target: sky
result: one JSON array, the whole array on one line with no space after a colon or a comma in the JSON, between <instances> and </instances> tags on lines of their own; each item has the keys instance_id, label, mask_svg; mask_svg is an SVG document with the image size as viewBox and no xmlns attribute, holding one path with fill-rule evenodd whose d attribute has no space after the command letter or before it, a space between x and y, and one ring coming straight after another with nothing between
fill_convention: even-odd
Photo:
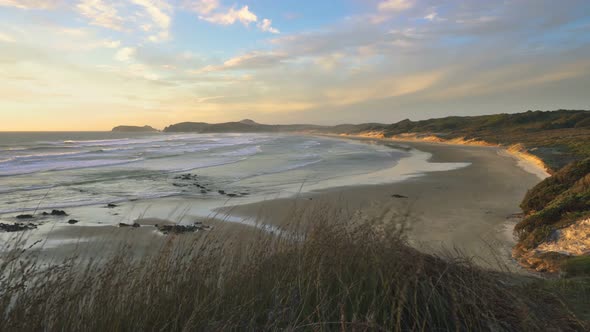
<instances>
[{"instance_id":1,"label":"sky","mask_svg":"<svg viewBox=\"0 0 590 332\"><path fill-rule=\"evenodd\" d=\"M471 115L518 112L527 110L590 109L590 1L586 0L465 0L461 1L401 0L0 0L0 131L108 130L117 125L151 125L157 128L184 121L223 122L248 118L271 124L300 123L334 124L375 122L392 123L408 118L414 120L453 115Z\"/></svg>"}]
</instances>

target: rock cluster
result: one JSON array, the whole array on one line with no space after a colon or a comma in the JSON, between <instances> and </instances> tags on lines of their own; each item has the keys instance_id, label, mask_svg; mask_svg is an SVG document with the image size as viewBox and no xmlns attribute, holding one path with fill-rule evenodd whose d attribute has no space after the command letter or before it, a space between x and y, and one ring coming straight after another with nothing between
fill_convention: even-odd
<instances>
[{"instance_id":1,"label":"rock cluster","mask_svg":"<svg viewBox=\"0 0 590 332\"><path fill-rule=\"evenodd\" d=\"M165 235L170 234L179 234L192 233L197 232L203 230L209 230L212 228L208 225L204 225L201 223L196 223L192 225L155 225L158 230Z\"/></svg>"},{"instance_id":2,"label":"rock cluster","mask_svg":"<svg viewBox=\"0 0 590 332\"><path fill-rule=\"evenodd\" d=\"M199 176L195 174L188 173L180 175L174 177L175 182L172 183L173 186L178 187L189 187L193 186L199 188L200 194L207 194L213 191L210 188L211 184L204 184L203 180L199 180ZM232 198L246 196L250 194L248 192L230 193L225 190L217 190L217 193Z\"/></svg>"},{"instance_id":3,"label":"rock cluster","mask_svg":"<svg viewBox=\"0 0 590 332\"><path fill-rule=\"evenodd\" d=\"M45 212L42 213L43 216L49 216L47 215L56 216L68 216L68 215L65 211L61 210L52 210L51 213Z\"/></svg>"},{"instance_id":4,"label":"rock cluster","mask_svg":"<svg viewBox=\"0 0 590 332\"><path fill-rule=\"evenodd\" d=\"M0 223L0 231L9 232L14 232L30 230L38 228L37 227L37 225L30 223L26 224L22 223L18 223L10 224Z\"/></svg>"}]
</instances>

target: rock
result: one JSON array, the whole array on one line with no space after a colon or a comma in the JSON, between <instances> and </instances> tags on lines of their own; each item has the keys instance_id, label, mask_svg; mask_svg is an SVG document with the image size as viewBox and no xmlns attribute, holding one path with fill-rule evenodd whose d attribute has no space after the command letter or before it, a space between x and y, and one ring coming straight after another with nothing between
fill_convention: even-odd
<instances>
[{"instance_id":1,"label":"rock","mask_svg":"<svg viewBox=\"0 0 590 332\"><path fill-rule=\"evenodd\" d=\"M16 218L21 220L24 219L33 219L34 217L33 215L29 214L22 214L17 216L16 217Z\"/></svg>"},{"instance_id":2,"label":"rock","mask_svg":"<svg viewBox=\"0 0 590 332\"><path fill-rule=\"evenodd\" d=\"M68 222L68 224L73 224L71 225L78 223L79 221L74 219L70 219Z\"/></svg>"},{"instance_id":3,"label":"rock","mask_svg":"<svg viewBox=\"0 0 590 332\"><path fill-rule=\"evenodd\" d=\"M51 215L47 212L43 212L42 215L44 216L46 216Z\"/></svg>"},{"instance_id":4,"label":"rock","mask_svg":"<svg viewBox=\"0 0 590 332\"><path fill-rule=\"evenodd\" d=\"M406 196L398 194L395 194L390 197L399 198L409 198Z\"/></svg>"},{"instance_id":5,"label":"rock","mask_svg":"<svg viewBox=\"0 0 590 332\"><path fill-rule=\"evenodd\" d=\"M225 195L227 193L223 190L218 190L218 193L222 195Z\"/></svg>"},{"instance_id":6,"label":"rock","mask_svg":"<svg viewBox=\"0 0 590 332\"><path fill-rule=\"evenodd\" d=\"M235 194L227 194L228 197L236 197L239 195Z\"/></svg>"},{"instance_id":7,"label":"rock","mask_svg":"<svg viewBox=\"0 0 590 332\"><path fill-rule=\"evenodd\" d=\"M137 223L130 224L124 223L119 223L119 227L123 228L134 227L132 228L137 228L141 227L141 225Z\"/></svg>"},{"instance_id":8,"label":"rock","mask_svg":"<svg viewBox=\"0 0 590 332\"><path fill-rule=\"evenodd\" d=\"M161 233L166 234L181 234L198 232L200 230L208 230L212 227L203 224L199 222L192 225L156 225L156 227Z\"/></svg>"},{"instance_id":9,"label":"rock","mask_svg":"<svg viewBox=\"0 0 590 332\"><path fill-rule=\"evenodd\" d=\"M117 205L113 203L109 203L107 206L107 208L114 208L118 206L119 205Z\"/></svg>"},{"instance_id":10,"label":"rock","mask_svg":"<svg viewBox=\"0 0 590 332\"><path fill-rule=\"evenodd\" d=\"M20 223L8 224L0 223L0 231L9 232L27 231L28 230L36 229L38 227L34 224L30 223L26 224Z\"/></svg>"},{"instance_id":11,"label":"rock","mask_svg":"<svg viewBox=\"0 0 590 332\"><path fill-rule=\"evenodd\" d=\"M61 210L52 210L51 215L54 216L66 216L68 215L65 211Z\"/></svg>"}]
</instances>

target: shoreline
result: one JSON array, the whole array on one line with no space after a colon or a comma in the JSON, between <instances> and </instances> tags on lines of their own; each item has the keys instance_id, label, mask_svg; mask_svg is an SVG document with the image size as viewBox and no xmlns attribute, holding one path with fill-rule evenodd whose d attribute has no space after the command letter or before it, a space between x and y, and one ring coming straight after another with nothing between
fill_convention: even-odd
<instances>
[{"instance_id":1,"label":"shoreline","mask_svg":"<svg viewBox=\"0 0 590 332\"><path fill-rule=\"evenodd\" d=\"M225 222L216 222L215 230L209 234L223 237L224 232L232 233L243 242L256 232L255 223L261 223L280 228L286 226L297 211L308 211L300 217L306 222L314 218L313 213L336 213L332 210L348 213L349 217L357 218L389 220L393 222L401 221L400 227L408 228L408 240L412 246L427 252L444 254L461 253L473 258L482 266L494 269L507 269L522 272L510 254L515 239L507 235L506 226L510 221L509 216L520 211L517 204L528 188L537 183L538 178L520 167L515 158L501 155L496 147L488 149L477 146L455 145L424 142L403 142L407 146L428 155L428 163L438 165L453 163L469 163L464 167L454 167L416 174L412 167L406 167L407 173L399 172L403 177L396 182L385 173L379 183L360 185L348 185L325 188L287 197L269 197L265 200L245 204L237 200L229 200L227 206L217 209L221 221L225 212L232 219ZM65 241L65 245L48 250L61 256L79 247L87 239L96 246L101 240L110 243L135 230L119 229L107 223L93 227L57 225L58 232L49 235L50 241ZM127 204L114 211L95 207L81 210L88 216L105 211L120 213L125 223L139 218L132 217L138 213L144 218L161 218L167 214L158 211L172 207L195 206L195 211L180 215L181 220L188 221L202 219L204 215L197 213L203 207L190 198L173 198ZM139 245L139 251L145 251L145 244L140 244L141 240L159 241L162 237L142 227L136 239L125 239ZM376 138L335 136L340 139L374 140ZM386 144L394 140L379 140L378 144ZM244 218L246 222L238 223L236 218ZM74 244L66 242L82 238ZM174 220L178 217L171 216L166 220ZM51 228L52 221L45 228Z\"/></svg>"},{"instance_id":2,"label":"shoreline","mask_svg":"<svg viewBox=\"0 0 590 332\"><path fill-rule=\"evenodd\" d=\"M417 142L438 144L445 145L471 146L490 147L495 147L503 150L507 154L513 157L519 161L519 166L543 180L551 176L550 169L540 158L526 151L522 144L514 144L507 147L502 145L489 143L489 142L474 139L468 140L461 138L456 138L448 140L433 135L423 136L416 134L410 134L398 135L390 137L386 137L381 133L377 132L357 135L342 134L334 135L328 134L325 136L332 137L357 138L362 139L375 139L390 142Z\"/></svg>"}]
</instances>

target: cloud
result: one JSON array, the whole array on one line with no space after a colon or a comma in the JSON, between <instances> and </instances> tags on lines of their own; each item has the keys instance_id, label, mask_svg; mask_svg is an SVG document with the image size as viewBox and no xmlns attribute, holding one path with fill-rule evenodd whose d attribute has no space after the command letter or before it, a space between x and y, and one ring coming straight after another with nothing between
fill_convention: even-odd
<instances>
[{"instance_id":1,"label":"cloud","mask_svg":"<svg viewBox=\"0 0 590 332\"><path fill-rule=\"evenodd\" d=\"M61 0L0 0L0 6L14 7L22 9L50 9L56 7Z\"/></svg>"},{"instance_id":2,"label":"cloud","mask_svg":"<svg viewBox=\"0 0 590 332\"><path fill-rule=\"evenodd\" d=\"M425 16L424 15L424 19L431 21L433 21L437 18L438 14L435 12L433 12L429 14Z\"/></svg>"},{"instance_id":3,"label":"cloud","mask_svg":"<svg viewBox=\"0 0 590 332\"><path fill-rule=\"evenodd\" d=\"M136 53L136 49L131 47L123 47L125 48L121 48L116 52L115 56L115 59L122 62L129 62L132 60Z\"/></svg>"},{"instance_id":4,"label":"cloud","mask_svg":"<svg viewBox=\"0 0 590 332\"><path fill-rule=\"evenodd\" d=\"M206 15L209 14L215 10L220 7L219 0L197 0L195 1L191 1L185 4L185 7L197 13L202 15Z\"/></svg>"},{"instance_id":5,"label":"cloud","mask_svg":"<svg viewBox=\"0 0 590 332\"><path fill-rule=\"evenodd\" d=\"M185 4L185 7L199 14L199 19L215 24L222 25L232 25L239 22L248 27L252 23L258 23L257 26L260 31L276 34L281 33L278 29L272 26L272 20L266 18L260 21L255 13L250 10L249 6L245 5L240 8L235 5L228 8L222 8L220 5L219 0L197 0Z\"/></svg>"},{"instance_id":6,"label":"cloud","mask_svg":"<svg viewBox=\"0 0 590 332\"><path fill-rule=\"evenodd\" d=\"M248 6L243 6L240 10L236 10L234 6L224 13L215 13L208 16L200 16L199 18L208 22L216 24L225 25L231 25L237 22L240 22L247 27L250 23L257 22L258 19L256 15L250 11Z\"/></svg>"},{"instance_id":7,"label":"cloud","mask_svg":"<svg viewBox=\"0 0 590 332\"><path fill-rule=\"evenodd\" d=\"M139 26L145 31L151 31L152 25L159 28L159 32L148 37L151 42L157 42L169 39L169 30L171 23L171 18L172 6L167 3L167 2L159 0L131 0L132 3L141 7L147 14L150 19L152 24L143 24Z\"/></svg>"},{"instance_id":8,"label":"cloud","mask_svg":"<svg viewBox=\"0 0 590 332\"><path fill-rule=\"evenodd\" d=\"M123 18L119 16L118 11L114 5L101 0L81 0L76 7L79 13L89 19L92 25L99 26L119 31L123 30Z\"/></svg>"},{"instance_id":9,"label":"cloud","mask_svg":"<svg viewBox=\"0 0 590 332\"><path fill-rule=\"evenodd\" d=\"M117 40L118 41L108 40L104 40L100 42L100 45L104 46L106 48L117 48L120 46L121 42Z\"/></svg>"},{"instance_id":10,"label":"cloud","mask_svg":"<svg viewBox=\"0 0 590 332\"><path fill-rule=\"evenodd\" d=\"M258 24L259 29L264 32L269 32L275 34L279 34L280 32L279 30L273 27L272 26L272 21L269 19L263 19L263 21Z\"/></svg>"},{"instance_id":11,"label":"cloud","mask_svg":"<svg viewBox=\"0 0 590 332\"><path fill-rule=\"evenodd\" d=\"M414 4L411 0L385 0L378 4L378 10L380 11L393 12L401 12L411 8L415 5Z\"/></svg>"},{"instance_id":12,"label":"cloud","mask_svg":"<svg viewBox=\"0 0 590 332\"><path fill-rule=\"evenodd\" d=\"M11 43L15 42L15 39L11 36L7 34L0 32L0 42Z\"/></svg>"},{"instance_id":13,"label":"cloud","mask_svg":"<svg viewBox=\"0 0 590 332\"><path fill-rule=\"evenodd\" d=\"M285 54L270 52L253 52L234 57L226 61L222 65L216 66L210 65L192 72L198 74L213 72L217 72L229 70L246 70L259 69L272 66L282 62L288 58Z\"/></svg>"}]
</instances>

